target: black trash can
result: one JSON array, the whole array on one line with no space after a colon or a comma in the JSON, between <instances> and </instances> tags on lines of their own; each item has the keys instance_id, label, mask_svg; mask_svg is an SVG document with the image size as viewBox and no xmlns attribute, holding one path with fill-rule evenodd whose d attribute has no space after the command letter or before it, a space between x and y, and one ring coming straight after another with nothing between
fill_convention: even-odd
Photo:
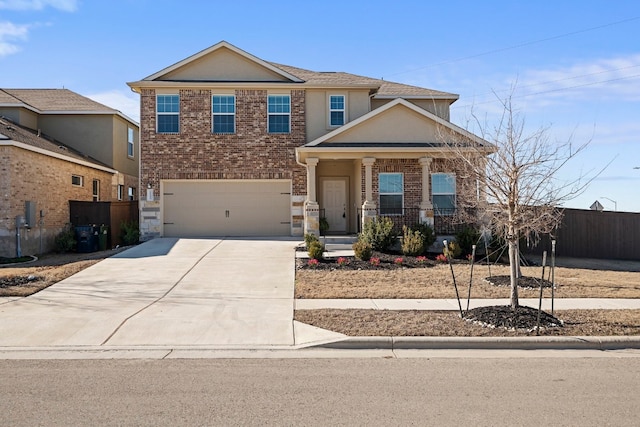
<instances>
[{"instance_id":1,"label":"black trash can","mask_svg":"<svg viewBox=\"0 0 640 427\"><path fill-rule=\"evenodd\" d=\"M77 252L81 253L85 253L94 252L98 250L98 228L93 226L88 225L88 226L75 226L75 232L77 244Z\"/></svg>"},{"instance_id":2,"label":"black trash can","mask_svg":"<svg viewBox=\"0 0 640 427\"><path fill-rule=\"evenodd\" d=\"M99 235L98 239L99 243L99 251L103 251L107 249L107 243L108 231L109 227L108 226L103 224L99 228Z\"/></svg>"}]
</instances>

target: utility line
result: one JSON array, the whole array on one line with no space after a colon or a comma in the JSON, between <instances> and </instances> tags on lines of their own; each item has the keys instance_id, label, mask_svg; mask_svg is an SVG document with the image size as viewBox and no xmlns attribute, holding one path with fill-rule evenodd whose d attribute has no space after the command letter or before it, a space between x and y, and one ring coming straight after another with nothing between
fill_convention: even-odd
<instances>
[{"instance_id":1,"label":"utility line","mask_svg":"<svg viewBox=\"0 0 640 427\"><path fill-rule=\"evenodd\" d=\"M403 74L456 62L493 54L532 45L571 36L612 26L634 21L640 19L640 16L638 16L598 26L566 33L541 39L525 42L515 45L483 52L476 54L444 61L409 70L399 72L388 75L387 77L390 77Z\"/></svg>"}]
</instances>

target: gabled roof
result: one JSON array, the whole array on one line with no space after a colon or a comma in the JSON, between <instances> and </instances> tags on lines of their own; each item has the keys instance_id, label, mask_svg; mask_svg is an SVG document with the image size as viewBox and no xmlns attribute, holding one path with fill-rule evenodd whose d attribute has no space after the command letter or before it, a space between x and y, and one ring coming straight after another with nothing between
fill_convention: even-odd
<instances>
[{"instance_id":1,"label":"gabled roof","mask_svg":"<svg viewBox=\"0 0 640 427\"><path fill-rule=\"evenodd\" d=\"M47 137L42 134L39 135L28 129L18 125L5 118L0 117L0 146L7 145L13 145L25 149L49 156L105 171L112 173L116 173L117 171L98 161L77 151L70 147L56 140Z\"/></svg>"},{"instance_id":2,"label":"gabled roof","mask_svg":"<svg viewBox=\"0 0 640 427\"><path fill-rule=\"evenodd\" d=\"M374 119L399 106L403 106L411 110L419 115L431 120L437 124L474 142L482 146L491 147L489 142L446 120L401 98L398 98L382 106L316 139L301 147L318 147L326 145L326 142L332 140L340 135L348 132L352 129ZM437 141L424 141L410 144L412 146L421 146L417 144L432 146ZM377 147L380 143L375 143ZM368 143L363 141L365 145ZM398 144L393 145L398 147Z\"/></svg>"},{"instance_id":3,"label":"gabled roof","mask_svg":"<svg viewBox=\"0 0 640 427\"><path fill-rule=\"evenodd\" d=\"M143 81L152 81L161 79L164 76L190 64L221 49L227 49L244 58L270 71L275 73L292 82L299 83L303 81L295 76L290 74L285 71L273 66L272 64L263 60L240 49L225 41L222 41L191 56L159 71L143 79Z\"/></svg>"},{"instance_id":4,"label":"gabled roof","mask_svg":"<svg viewBox=\"0 0 640 427\"><path fill-rule=\"evenodd\" d=\"M460 97L456 94L440 91L342 72L319 72L263 60L240 49L224 40L214 45L170 66L163 69L137 82L127 83L134 89L156 85L173 85L177 83L188 83L194 85L207 85L212 83L225 84L249 84L254 85L262 83L280 85L284 84L299 85L305 87L348 88L369 88L374 98L388 99L400 97L422 99L441 99L453 102ZM228 59L242 58L246 61L243 65L251 65L256 70L261 69L268 72L262 80L252 75L251 79L226 75L220 77L211 67L216 54L225 51L232 52L236 57L224 57ZM199 70L189 73L189 67ZM237 63L235 71L241 67ZM227 74L232 74L228 69Z\"/></svg>"}]
</instances>

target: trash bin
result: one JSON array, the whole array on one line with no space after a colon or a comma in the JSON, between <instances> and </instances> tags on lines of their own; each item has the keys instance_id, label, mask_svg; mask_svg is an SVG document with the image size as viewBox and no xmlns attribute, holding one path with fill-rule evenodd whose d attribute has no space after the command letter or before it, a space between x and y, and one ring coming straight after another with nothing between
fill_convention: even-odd
<instances>
[{"instance_id":1,"label":"trash bin","mask_svg":"<svg viewBox=\"0 0 640 427\"><path fill-rule=\"evenodd\" d=\"M75 226L75 232L77 244L77 252L81 253L85 253L94 252L98 250L98 228L93 226L88 225L86 226Z\"/></svg>"},{"instance_id":2,"label":"trash bin","mask_svg":"<svg viewBox=\"0 0 640 427\"><path fill-rule=\"evenodd\" d=\"M103 251L107 249L107 245L108 229L109 227L104 224L100 226L99 231L99 251Z\"/></svg>"}]
</instances>

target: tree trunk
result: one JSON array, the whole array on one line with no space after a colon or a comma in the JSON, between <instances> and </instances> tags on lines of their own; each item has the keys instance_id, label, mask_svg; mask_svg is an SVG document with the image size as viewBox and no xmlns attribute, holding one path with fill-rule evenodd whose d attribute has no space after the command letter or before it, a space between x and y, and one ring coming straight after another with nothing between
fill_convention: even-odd
<instances>
[{"instance_id":1,"label":"tree trunk","mask_svg":"<svg viewBox=\"0 0 640 427\"><path fill-rule=\"evenodd\" d=\"M517 309L519 305L518 296L518 249L517 240L515 241L508 241L509 249L510 277L511 289L510 303L513 310Z\"/></svg>"}]
</instances>

